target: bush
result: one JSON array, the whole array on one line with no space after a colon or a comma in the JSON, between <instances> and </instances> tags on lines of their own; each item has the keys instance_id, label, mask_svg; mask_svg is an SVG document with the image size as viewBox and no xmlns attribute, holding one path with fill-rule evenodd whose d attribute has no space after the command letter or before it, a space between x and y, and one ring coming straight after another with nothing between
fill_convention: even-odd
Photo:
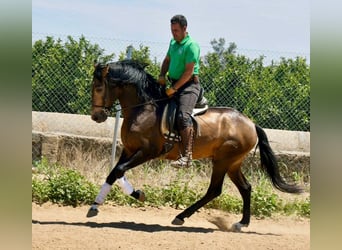
<instances>
[{"instance_id":1,"label":"bush","mask_svg":"<svg viewBox=\"0 0 342 250\"><path fill-rule=\"evenodd\" d=\"M310 203L310 199L309 197L303 201L301 201L295 200L295 201L284 204L283 209L284 213L288 215L291 214L296 214L300 216L306 217L310 217L310 209L311 211Z\"/></svg>"},{"instance_id":2,"label":"bush","mask_svg":"<svg viewBox=\"0 0 342 250\"><path fill-rule=\"evenodd\" d=\"M42 162L37 165L38 175L34 176L32 180L32 200L39 203L43 203L49 200L54 203L76 206L82 204L91 204L94 200L98 192L98 188L93 184L89 182L76 170L66 168L56 165L49 166L46 160L42 160Z\"/></svg>"},{"instance_id":3,"label":"bush","mask_svg":"<svg viewBox=\"0 0 342 250\"><path fill-rule=\"evenodd\" d=\"M33 175L32 182L32 201L40 204L49 201L59 204L76 206L83 204L91 204L94 200L100 188L88 181L78 171L53 164L49 164L44 158L41 162L36 163L37 173ZM204 196L203 183L197 180L196 185L191 184L196 175L190 176L181 172L177 172L176 181L170 181L170 184L160 187L158 186L154 187L147 185L143 185L143 190L146 196L146 201L143 203L123 193L117 185L113 185L111 190L106 199L107 202L112 202L118 205L141 206L168 206L183 209L193 204ZM275 213L283 213L287 215L294 214L305 217L310 217L310 197L304 200L284 201L275 193L274 189L266 176L261 174L261 171L253 174L254 178L258 179L253 181L258 183L252 191L251 198L251 214L259 218L268 217ZM240 214L242 211L242 200L239 194L233 196L224 193L204 206L207 208L212 208ZM153 174L159 174L166 170L161 167Z\"/></svg>"},{"instance_id":4,"label":"bush","mask_svg":"<svg viewBox=\"0 0 342 250\"><path fill-rule=\"evenodd\" d=\"M272 189L266 189L265 186L261 185L256 187L251 196L251 212L254 216L259 217L270 216L275 212L280 210L281 206L281 201L278 196L274 193L271 192Z\"/></svg>"}]
</instances>

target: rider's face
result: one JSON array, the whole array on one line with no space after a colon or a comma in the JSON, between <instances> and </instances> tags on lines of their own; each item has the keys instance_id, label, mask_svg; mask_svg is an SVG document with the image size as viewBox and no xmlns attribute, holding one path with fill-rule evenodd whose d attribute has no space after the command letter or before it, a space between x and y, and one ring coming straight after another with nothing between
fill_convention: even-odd
<instances>
[{"instance_id":1,"label":"rider's face","mask_svg":"<svg viewBox=\"0 0 342 250\"><path fill-rule=\"evenodd\" d=\"M186 25L185 27L181 27L179 23L174 23L176 24L171 24L171 30L173 37L177 42L181 42L184 38L186 35Z\"/></svg>"}]
</instances>

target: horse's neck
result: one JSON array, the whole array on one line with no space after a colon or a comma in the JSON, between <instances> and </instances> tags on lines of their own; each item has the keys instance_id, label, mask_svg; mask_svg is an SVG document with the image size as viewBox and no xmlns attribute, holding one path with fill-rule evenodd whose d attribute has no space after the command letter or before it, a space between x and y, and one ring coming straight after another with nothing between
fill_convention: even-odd
<instances>
[{"instance_id":1,"label":"horse's neck","mask_svg":"<svg viewBox=\"0 0 342 250\"><path fill-rule=\"evenodd\" d=\"M149 103L148 102L144 102L140 100L139 99L136 95L122 95L122 96L118 98L122 111L123 117L124 119L136 114L136 110L139 109L146 109L146 113L147 112L151 109L147 109L147 107Z\"/></svg>"},{"instance_id":2,"label":"horse's neck","mask_svg":"<svg viewBox=\"0 0 342 250\"><path fill-rule=\"evenodd\" d=\"M141 100L140 102L139 98L138 98L136 89L132 87L127 87L127 86L123 88L121 93L118 95L118 99L120 103L121 107L127 107L134 106L140 104Z\"/></svg>"},{"instance_id":3,"label":"horse's neck","mask_svg":"<svg viewBox=\"0 0 342 250\"><path fill-rule=\"evenodd\" d=\"M138 108L140 110L144 109L143 110L142 112L151 113L149 112L155 113L156 109L155 106L148 101L143 101L139 99L136 88L128 87L123 89L123 91L118 97L119 102L122 109L123 117L124 119L129 117L132 118L132 116L136 116L137 114L136 112Z\"/></svg>"}]
</instances>

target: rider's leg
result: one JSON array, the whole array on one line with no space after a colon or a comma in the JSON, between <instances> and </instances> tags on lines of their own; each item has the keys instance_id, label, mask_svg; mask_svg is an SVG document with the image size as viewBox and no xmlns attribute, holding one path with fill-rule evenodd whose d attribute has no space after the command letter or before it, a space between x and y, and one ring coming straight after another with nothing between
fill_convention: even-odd
<instances>
[{"instance_id":1,"label":"rider's leg","mask_svg":"<svg viewBox=\"0 0 342 250\"><path fill-rule=\"evenodd\" d=\"M171 163L171 166L176 167L190 167L192 164L192 156L193 136L193 126L189 126L180 131L181 139L181 144L180 142L181 150L181 157L175 161Z\"/></svg>"},{"instance_id":2,"label":"rider's leg","mask_svg":"<svg viewBox=\"0 0 342 250\"><path fill-rule=\"evenodd\" d=\"M187 86L186 85L184 89L180 89L180 93L178 93L178 111L176 119L178 129L180 132L181 139L180 148L181 157L176 161L171 163L171 166L176 167L189 167L192 162L192 157L193 139L194 132L191 115L197 101L200 89L199 84L193 83Z\"/></svg>"}]
</instances>

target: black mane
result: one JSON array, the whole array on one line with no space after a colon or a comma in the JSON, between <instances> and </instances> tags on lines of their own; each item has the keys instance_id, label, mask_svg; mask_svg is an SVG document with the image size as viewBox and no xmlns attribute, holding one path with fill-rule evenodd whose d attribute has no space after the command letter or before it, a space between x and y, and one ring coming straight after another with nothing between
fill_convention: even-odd
<instances>
[{"instance_id":1,"label":"black mane","mask_svg":"<svg viewBox=\"0 0 342 250\"><path fill-rule=\"evenodd\" d=\"M137 92L139 97L143 102L153 100L161 99L166 98L165 88L160 85L154 78L151 74L147 73L144 69L147 65L143 65L143 64L137 61L133 60L123 60L117 62L109 63L109 68L108 79L109 85L117 85L122 86L129 85L133 85L137 88ZM102 69L95 70L94 75Z\"/></svg>"}]
</instances>

